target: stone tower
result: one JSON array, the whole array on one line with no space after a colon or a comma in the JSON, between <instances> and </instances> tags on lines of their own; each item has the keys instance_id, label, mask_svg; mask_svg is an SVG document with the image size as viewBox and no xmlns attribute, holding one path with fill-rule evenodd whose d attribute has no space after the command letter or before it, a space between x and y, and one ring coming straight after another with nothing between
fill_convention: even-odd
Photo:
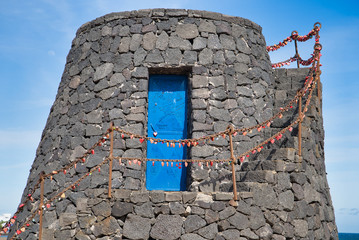
<instances>
[{"instance_id":1,"label":"stone tower","mask_svg":"<svg viewBox=\"0 0 359 240\"><path fill-rule=\"evenodd\" d=\"M21 208L10 236L36 211L40 201L39 176L42 171L46 174L57 173L45 180L44 190L45 202L83 176L109 156L109 143L96 148L93 155L87 153L105 134L111 123L129 134L123 137L116 133L114 144L114 156L126 158L147 158L149 142L142 142L132 135L148 136L152 126L148 123L149 99L149 82L152 76L180 75L186 78L186 99L187 109L185 117L187 139L200 139L207 136L214 136L211 140L198 141L198 145L189 147L184 151L187 159L213 160L213 165L191 163L186 168L185 191L148 190L146 182L149 178L146 164L135 164L128 161L114 161L112 168L112 198L107 198L109 164L102 165L101 170L96 171L44 208L43 239L257 239L338 239L333 209L326 176L324 160L324 134L320 99L315 93L302 126L302 156L298 157L298 130L295 124L293 131L286 131L281 139L272 144L266 144L260 152L252 154L242 164L238 161L235 166L236 186L239 193L238 207L229 203L233 196L232 174L230 165L218 160L231 158L229 138L216 135L231 125L237 128L249 128L269 119L290 101L303 86L309 69L272 70L261 27L249 20L213 12L177 9L152 9L127 12L112 13L96 19L81 26L72 44L57 95L44 130L22 199L24 203L31 192L32 201L27 201L25 206ZM281 118L272 119L271 126L244 134L233 135L233 148L236 156L242 154L287 126L296 119L298 113L297 104L285 113ZM17 237L23 239L37 239L39 232L39 216L35 215L26 230ZM68 169L63 173L58 171L85 155L86 161Z\"/></svg>"}]
</instances>

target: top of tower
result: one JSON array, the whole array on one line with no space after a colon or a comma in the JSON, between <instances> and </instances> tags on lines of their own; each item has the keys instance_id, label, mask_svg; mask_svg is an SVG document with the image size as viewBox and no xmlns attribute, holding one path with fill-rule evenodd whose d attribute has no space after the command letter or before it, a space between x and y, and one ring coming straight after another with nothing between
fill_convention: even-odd
<instances>
[{"instance_id":1,"label":"top of tower","mask_svg":"<svg viewBox=\"0 0 359 240\"><path fill-rule=\"evenodd\" d=\"M154 8L156 9L145 9L129 11L119 12L115 12L102 16L84 24L78 29L77 34L88 30L99 25L119 19L142 18L148 17L151 18L160 18L181 17L186 17L208 19L229 22L248 27L255 29L261 33L262 27L255 23L245 18L227 15L215 12L200 10L176 9Z\"/></svg>"}]
</instances>

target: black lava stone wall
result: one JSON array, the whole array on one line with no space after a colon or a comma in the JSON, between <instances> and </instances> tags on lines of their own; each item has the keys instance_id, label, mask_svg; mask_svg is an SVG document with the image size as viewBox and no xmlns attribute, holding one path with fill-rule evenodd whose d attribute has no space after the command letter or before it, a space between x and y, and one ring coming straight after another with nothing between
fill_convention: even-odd
<instances>
[{"instance_id":1,"label":"black lava stone wall","mask_svg":"<svg viewBox=\"0 0 359 240\"><path fill-rule=\"evenodd\" d=\"M272 70L261 27L246 19L211 12L179 9L151 9L128 12L112 13L85 24L78 30L70 50L57 95L44 130L23 196L23 201L38 180L40 172L50 173L65 166L84 154L104 133L112 122L121 129L145 136L147 131L148 83L150 74L179 74L188 76L189 112L189 137L197 138L222 131L230 124L237 128L253 126L268 119L290 100L302 86L308 69ZM109 165L103 165L100 171L87 178L74 190L69 191L66 198L53 204L44 214L44 233L47 239L264 239L338 239L332 204L326 177L324 159L324 135L320 100L315 97L303 124L303 157L297 156L297 129L286 133L283 141L275 143L236 167L237 186L240 198L237 208L227 202L233 197L233 188L231 168L228 164L218 163L211 167L194 165L189 166L186 192L147 191L145 186L146 176L145 164L140 165L114 162L112 179L113 199L107 199L105 193L108 183ZM65 174L58 174L45 182L45 196L49 196L73 182L109 155L109 146L105 145L84 163L72 168ZM234 137L234 151L237 156L246 151L288 124L295 116L297 110L293 109L281 119L275 120L270 128ZM189 148L188 157L194 159L228 159L230 155L228 138L219 137L206 144ZM117 138L114 145L114 156L146 158L146 144L130 138ZM33 196L36 202L27 204L18 216L18 225L37 207L40 191L36 190ZM38 216L28 230L21 234L21 239L38 239Z\"/></svg>"}]
</instances>

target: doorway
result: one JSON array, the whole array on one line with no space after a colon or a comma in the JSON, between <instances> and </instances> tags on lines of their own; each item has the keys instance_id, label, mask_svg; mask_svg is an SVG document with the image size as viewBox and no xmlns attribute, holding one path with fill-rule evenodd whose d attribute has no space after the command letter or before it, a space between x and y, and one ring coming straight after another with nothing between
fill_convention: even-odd
<instances>
[{"instance_id":1,"label":"doorway","mask_svg":"<svg viewBox=\"0 0 359 240\"><path fill-rule=\"evenodd\" d=\"M186 75L150 75L149 79L148 102L148 120L147 133L149 137L153 137L161 139L175 140L187 138L187 87L188 81ZM170 163L162 166L161 161L148 161L146 171L146 188L149 190L186 191L187 168L180 162L173 162L172 168ZM154 159L187 159L187 146L178 147L178 142L175 147L168 147L166 143L151 144L149 140L147 143L147 158Z\"/></svg>"}]
</instances>

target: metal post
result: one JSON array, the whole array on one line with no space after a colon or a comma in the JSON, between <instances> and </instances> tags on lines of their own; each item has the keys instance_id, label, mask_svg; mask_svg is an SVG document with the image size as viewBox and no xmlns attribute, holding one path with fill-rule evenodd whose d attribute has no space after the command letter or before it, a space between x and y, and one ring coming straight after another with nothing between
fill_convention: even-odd
<instances>
[{"instance_id":1,"label":"metal post","mask_svg":"<svg viewBox=\"0 0 359 240\"><path fill-rule=\"evenodd\" d=\"M297 58L297 68L300 68L299 60L299 56L297 43L297 39L294 40L295 46L295 55ZM293 31L292 34L292 36L295 32L297 34L299 33L297 31Z\"/></svg>"},{"instance_id":2,"label":"metal post","mask_svg":"<svg viewBox=\"0 0 359 240\"><path fill-rule=\"evenodd\" d=\"M316 43L314 47L314 49L316 53L317 62L316 77L318 78L317 81L317 92L318 100L321 101L321 94L320 77L321 72L320 69L320 51L322 50L322 46L319 42L319 31L321 28L321 24L320 22L316 22L314 25L314 29L316 30L316 34L315 39L316 39ZM318 39L318 43L317 41Z\"/></svg>"},{"instance_id":3,"label":"metal post","mask_svg":"<svg viewBox=\"0 0 359 240\"><path fill-rule=\"evenodd\" d=\"M318 100L321 101L321 93L320 76L321 72L320 67L320 60L319 56L320 52L316 52L318 53L316 55L318 59L317 64L316 74L317 82L317 92ZM318 43L315 45L320 46L320 50L322 48L321 44Z\"/></svg>"},{"instance_id":4,"label":"metal post","mask_svg":"<svg viewBox=\"0 0 359 240\"><path fill-rule=\"evenodd\" d=\"M229 125L228 128L230 128L229 137L230 144L231 160L232 173L233 191L234 196L233 200L236 201L238 200L237 197L236 178L235 175L235 166L234 164L235 160L233 148L232 134L234 133L234 129L232 125Z\"/></svg>"},{"instance_id":5,"label":"metal post","mask_svg":"<svg viewBox=\"0 0 359 240\"><path fill-rule=\"evenodd\" d=\"M44 198L44 172L41 172L40 177L40 192L41 190L40 197L40 209L39 228L39 240L42 240L42 233L43 217Z\"/></svg>"},{"instance_id":6,"label":"metal post","mask_svg":"<svg viewBox=\"0 0 359 240\"><path fill-rule=\"evenodd\" d=\"M302 136L302 96L300 93L299 98L299 117L300 119L298 125L298 155L301 156L301 144L302 138L301 140Z\"/></svg>"},{"instance_id":7,"label":"metal post","mask_svg":"<svg viewBox=\"0 0 359 240\"><path fill-rule=\"evenodd\" d=\"M109 165L109 179L108 194L108 198L111 198L112 186L112 173L113 155L113 149L114 133L113 126L114 126L112 122L111 121L110 128L110 144Z\"/></svg>"},{"instance_id":8,"label":"metal post","mask_svg":"<svg viewBox=\"0 0 359 240\"><path fill-rule=\"evenodd\" d=\"M295 48L297 59L297 68L300 68L299 60L299 56L297 44L297 40L295 40Z\"/></svg>"}]
</instances>

